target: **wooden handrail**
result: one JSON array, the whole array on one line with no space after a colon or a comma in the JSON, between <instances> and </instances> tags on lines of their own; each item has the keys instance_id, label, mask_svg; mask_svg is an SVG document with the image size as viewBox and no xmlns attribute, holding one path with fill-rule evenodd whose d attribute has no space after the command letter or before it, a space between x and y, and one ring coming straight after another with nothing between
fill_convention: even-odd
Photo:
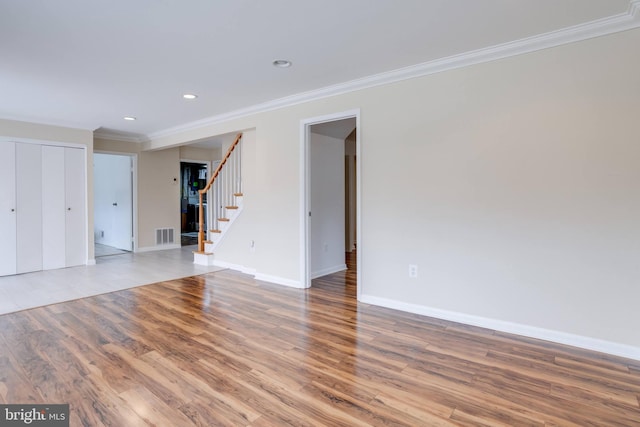
<instances>
[{"instance_id":1,"label":"wooden handrail","mask_svg":"<svg viewBox=\"0 0 640 427\"><path fill-rule=\"evenodd\" d=\"M242 133L238 133L235 140L229 148L222 160L215 170L207 184L203 189L199 190L199 219L198 242L198 252L204 252L204 219L203 196L209 190L225 164L238 144L242 137Z\"/></svg>"}]
</instances>

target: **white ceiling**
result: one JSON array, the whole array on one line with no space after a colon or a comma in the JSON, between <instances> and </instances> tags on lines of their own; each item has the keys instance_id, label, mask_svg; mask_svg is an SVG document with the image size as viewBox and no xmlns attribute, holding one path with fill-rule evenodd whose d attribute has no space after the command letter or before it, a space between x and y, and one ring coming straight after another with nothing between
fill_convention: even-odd
<instances>
[{"instance_id":1,"label":"white ceiling","mask_svg":"<svg viewBox=\"0 0 640 427\"><path fill-rule=\"evenodd\" d=\"M0 118L38 122L145 137L171 128L300 93L541 34L628 12L630 0L320 0L314 2L297 0L27 0L0 0ZM280 58L293 61L293 67L278 70L270 63ZM193 101L182 100L183 93L195 93L200 97ZM124 116L138 117L134 122L123 121Z\"/></svg>"}]
</instances>

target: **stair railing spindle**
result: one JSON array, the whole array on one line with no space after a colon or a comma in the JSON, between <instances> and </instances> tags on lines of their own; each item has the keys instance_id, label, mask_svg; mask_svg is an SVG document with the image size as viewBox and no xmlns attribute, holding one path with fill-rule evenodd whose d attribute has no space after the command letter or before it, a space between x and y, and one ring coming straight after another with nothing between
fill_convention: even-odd
<instances>
[{"instance_id":1,"label":"stair railing spindle","mask_svg":"<svg viewBox=\"0 0 640 427\"><path fill-rule=\"evenodd\" d=\"M205 187L199 191L199 209L198 248L198 253L204 253L204 238L205 234L204 227L204 214L203 195L209 191L220 174L220 172L225 170L224 166L227 162L241 139L243 133L239 133L234 141L229 148ZM215 222L217 224L219 216L216 216ZM207 202L211 204L211 201ZM215 212L212 209L211 212ZM224 177L225 173L222 174ZM228 171L226 173L228 176Z\"/></svg>"}]
</instances>

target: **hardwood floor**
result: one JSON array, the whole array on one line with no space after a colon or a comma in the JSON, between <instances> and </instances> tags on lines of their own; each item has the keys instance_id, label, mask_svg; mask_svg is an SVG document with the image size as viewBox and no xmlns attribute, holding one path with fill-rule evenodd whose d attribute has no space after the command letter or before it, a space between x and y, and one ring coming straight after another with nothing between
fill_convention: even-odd
<instances>
[{"instance_id":1,"label":"hardwood floor","mask_svg":"<svg viewBox=\"0 0 640 427\"><path fill-rule=\"evenodd\" d=\"M455 425L478 426L640 426L640 363L605 355L357 303L353 270L314 280L312 289L305 291L255 281L249 276L228 270L185 279L175 280L0 316L0 403L70 403L72 426L187 426L191 425L266 426L300 425L354 426L377 425L442 426Z\"/></svg>"}]
</instances>

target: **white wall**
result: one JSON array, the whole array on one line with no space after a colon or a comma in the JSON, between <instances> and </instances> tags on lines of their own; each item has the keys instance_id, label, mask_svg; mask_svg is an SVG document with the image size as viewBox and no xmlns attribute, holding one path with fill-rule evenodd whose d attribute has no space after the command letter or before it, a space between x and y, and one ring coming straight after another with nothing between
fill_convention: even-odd
<instances>
[{"instance_id":1,"label":"white wall","mask_svg":"<svg viewBox=\"0 0 640 427\"><path fill-rule=\"evenodd\" d=\"M640 109L640 56L634 54L640 44L640 30L632 30L581 42L318 100L220 123L151 141L146 148L164 147L240 129L256 128L256 139L246 156L254 163L245 211L233 234L257 237L257 250L228 253L230 262L253 267L263 277L278 278L280 283L298 283L300 275L300 120L360 108L361 118L362 235L358 237L363 298L371 302L458 319L596 348L640 358L639 310L640 284L640 150L637 114ZM410 280L407 273L408 263L419 265L419 278Z\"/></svg>"},{"instance_id":2,"label":"white wall","mask_svg":"<svg viewBox=\"0 0 640 427\"><path fill-rule=\"evenodd\" d=\"M636 346L640 357L640 313L636 303L640 298L640 221L640 148L634 116L640 109L640 60L631 53L640 41L640 31L633 31L378 88L363 113L363 239L365 283L363 293L382 303L398 302L399 307L421 306L476 317L470 321L490 319ZM408 263L419 265L419 279L407 278ZM381 141L393 141L392 150L402 161L390 162L390 148ZM394 194L387 204L381 201L379 194ZM393 216L398 220L383 228Z\"/></svg>"},{"instance_id":3,"label":"white wall","mask_svg":"<svg viewBox=\"0 0 640 427\"><path fill-rule=\"evenodd\" d=\"M314 133L312 125L310 136L310 208L312 214L310 220L310 264L311 279L346 269L345 256L345 141L339 139Z\"/></svg>"},{"instance_id":4,"label":"white wall","mask_svg":"<svg viewBox=\"0 0 640 427\"><path fill-rule=\"evenodd\" d=\"M206 148L195 147L185 146L180 146L180 158L190 160L198 160L206 162L212 162L221 159L221 148L210 149Z\"/></svg>"}]
</instances>

